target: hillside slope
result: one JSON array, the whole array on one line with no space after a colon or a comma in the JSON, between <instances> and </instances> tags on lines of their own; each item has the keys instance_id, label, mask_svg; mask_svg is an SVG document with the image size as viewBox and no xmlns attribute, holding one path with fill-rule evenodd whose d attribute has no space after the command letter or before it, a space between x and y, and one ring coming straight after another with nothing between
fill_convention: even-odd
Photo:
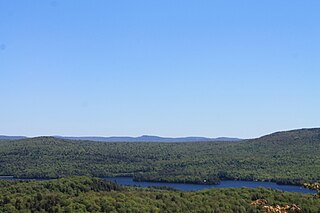
<instances>
[{"instance_id":1,"label":"hillside slope","mask_svg":"<svg viewBox=\"0 0 320 213\"><path fill-rule=\"evenodd\" d=\"M45 137L0 142L0 175L13 175L19 177L58 177L72 175L107 176L121 175L132 176L137 180L145 180L202 183L204 179L209 183L218 183L222 179L261 180L275 181L281 183L287 183L300 184L304 182L320 179L320 129L304 129L292 131L276 133L256 139L240 141L236 143L232 142L159 143L103 143L88 141L77 141Z\"/></svg>"}]
</instances>

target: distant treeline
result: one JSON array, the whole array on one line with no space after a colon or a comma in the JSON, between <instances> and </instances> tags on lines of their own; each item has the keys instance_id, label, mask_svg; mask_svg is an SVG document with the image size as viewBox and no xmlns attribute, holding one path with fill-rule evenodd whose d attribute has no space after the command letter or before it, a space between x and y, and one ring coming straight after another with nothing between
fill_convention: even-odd
<instances>
[{"instance_id":1,"label":"distant treeline","mask_svg":"<svg viewBox=\"0 0 320 213\"><path fill-rule=\"evenodd\" d=\"M218 183L222 180L230 179L235 180L258 180L273 181L285 184L301 184L305 182L313 182L320 179L320 128L277 133L257 139L234 142L159 143L106 143L87 141L76 141L47 137L43 137L10 141L0 141L0 175L12 175L16 177L35 177L39 178L48 177L53 178L74 175L80 175L100 177L111 176L133 176L137 180L182 182L207 184Z\"/></svg>"}]
</instances>

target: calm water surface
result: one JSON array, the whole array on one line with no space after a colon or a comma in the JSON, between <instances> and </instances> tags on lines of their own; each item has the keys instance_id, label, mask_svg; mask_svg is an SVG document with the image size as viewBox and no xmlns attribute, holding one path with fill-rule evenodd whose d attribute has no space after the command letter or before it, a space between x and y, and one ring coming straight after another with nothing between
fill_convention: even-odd
<instances>
[{"instance_id":1,"label":"calm water surface","mask_svg":"<svg viewBox=\"0 0 320 213\"><path fill-rule=\"evenodd\" d=\"M302 193L313 194L316 192L305 188L300 186L284 185L279 185L275 183L269 182L244 181L235 181L231 180L223 181L218 185L207 185L193 184L175 183L153 182L149 182L145 181L143 182L139 182L133 181L132 177L114 177L112 178L103 178L115 182L122 185L134 186L147 187L151 186L164 187L171 187L179 190L186 191L194 191L212 188L236 188L243 187L254 188L261 187L270 188L283 191L292 192L297 192Z\"/></svg>"},{"instance_id":2,"label":"calm water surface","mask_svg":"<svg viewBox=\"0 0 320 213\"><path fill-rule=\"evenodd\" d=\"M206 185L194 184L176 183L154 182L146 182L148 181L139 182L133 181L133 178L129 177L113 177L111 178L102 178L104 179L112 181L117 183L121 185L133 186L146 187L154 186L161 187L171 187L179 190L186 191L194 191L212 188L235 188L244 187L253 188L262 187L274 189L289 192L296 192L310 194L315 194L316 192L312 190L307 189L300 186L284 185L277 185L276 183L268 182L243 181L235 181L231 180L223 181L218 185ZM15 178L11 176L0 176L0 180L37 180L41 181L50 179L36 178L38 179L30 178L27 179L23 178Z\"/></svg>"}]
</instances>

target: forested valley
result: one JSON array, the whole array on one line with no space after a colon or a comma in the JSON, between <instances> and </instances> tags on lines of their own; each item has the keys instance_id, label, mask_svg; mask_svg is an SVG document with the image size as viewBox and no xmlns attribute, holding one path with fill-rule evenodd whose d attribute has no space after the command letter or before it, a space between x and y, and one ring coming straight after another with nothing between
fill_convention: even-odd
<instances>
[{"instance_id":1,"label":"forested valley","mask_svg":"<svg viewBox=\"0 0 320 213\"><path fill-rule=\"evenodd\" d=\"M135 180L161 181L191 183L217 184L222 180L253 180L272 181L285 184L302 184L308 182L314 182L320 179L320 129L303 129L291 131L274 133L257 139L245 140L237 142L210 142L166 143L147 142L127 143L123 142L113 143L68 140L51 137L44 137L7 141L0 141L0 175L11 175L17 177L55 178L73 175L78 176L82 175L96 177L121 176L133 176Z\"/></svg>"}]
</instances>

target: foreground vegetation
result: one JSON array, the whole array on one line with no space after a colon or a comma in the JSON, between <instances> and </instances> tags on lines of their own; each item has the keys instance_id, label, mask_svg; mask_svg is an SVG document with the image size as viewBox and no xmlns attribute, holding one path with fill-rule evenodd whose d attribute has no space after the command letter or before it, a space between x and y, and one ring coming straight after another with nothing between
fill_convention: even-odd
<instances>
[{"instance_id":1,"label":"foreground vegetation","mask_svg":"<svg viewBox=\"0 0 320 213\"><path fill-rule=\"evenodd\" d=\"M11 213L18 212L112 212L212 212L235 212L242 213L253 212L263 212L268 209L287 208L289 212L320 212L320 199L312 195L282 192L263 188L251 189L247 188L227 189L213 189L194 192L182 192L173 190L152 188L145 189L130 187L123 187L101 179L84 177L71 177L47 181L0 181L0 212L7 212Z\"/></svg>"},{"instance_id":2,"label":"foreground vegetation","mask_svg":"<svg viewBox=\"0 0 320 213\"><path fill-rule=\"evenodd\" d=\"M74 175L94 176L98 177L107 176L132 176L136 180L205 183L218 183L224 179L259 180L275 181L279 183L292 184L301 184L305 182L314 182L320 179L320 129L306 129L301 130L277 133L256 139L237 142L207 142L185 143L109 143L86 141L76 141L47 137L43 137L10 141L0 141L0 175L12 175L16 177L48 177L53 178Z\"/></svg>"},{"instance_id":3,"label":"foreground vegetation","mask_svg":"<svg viewBox=\"0 0 320 213\"><path fill-rule=\"evenodd\" d=\"M317 192L318 193L317 195L320 199L320 182L317 182L313 183L305 183L304 186L306 188L308 188Z\"/></svg>"}]
</instances>

